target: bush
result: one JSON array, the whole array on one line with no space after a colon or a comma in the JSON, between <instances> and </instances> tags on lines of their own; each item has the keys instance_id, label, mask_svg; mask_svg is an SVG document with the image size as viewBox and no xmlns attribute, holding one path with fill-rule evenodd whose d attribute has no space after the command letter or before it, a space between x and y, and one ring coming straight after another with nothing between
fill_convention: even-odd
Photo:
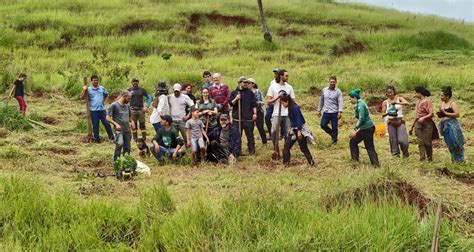
<instances>
[{"instance_id":1,"label":"bush","mask_svg":"<svg viewBox=\"0 0 474 252\"><path fill-rule=\"evenodd\" d=\"M19 113L18 110L4 103L0 103L0 126L6 128L11 131L26 131L31 129L32 127L28 121L28 119L24 116ZM11 102L17 102L12 99L11 98Z\"/></svg>"},{"instance_id":2,"label":"bush","mask_svg":"<svg viewBox=\"0 0 474 252\"><path fill-rule=\"evenodd\" d=\"M420 32L416 34L412 35L403 35L399 36L395 43L398 47L405 48L416 47L421 49L432 50L458 50L471 49L472 47L470 43L465 39L451 33L443 31L431 31L429 32Z\"/></svg>"}]
</instances>

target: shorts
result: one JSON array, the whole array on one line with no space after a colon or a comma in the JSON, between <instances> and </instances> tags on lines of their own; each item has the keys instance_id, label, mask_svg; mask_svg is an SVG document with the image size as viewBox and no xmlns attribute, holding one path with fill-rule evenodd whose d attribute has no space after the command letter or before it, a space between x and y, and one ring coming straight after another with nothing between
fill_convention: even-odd
<instances>
[{"instance_id":1,"label":"shorts","mask_svg":"<svg viewBox=\"0 0 474 252\"><path fill-rule=\"evenodd\" d=\"M145 124L145 111L144 113L141 109L139 110L132 109L131 112L131 119L135 124L137 127L137 120L139 123L139 127L141 130L146 129Z\"/></svg>"},{"instance_id":2,"label":"shorts","mask_svg":"<svg viewBox=\"0 0 474 252\"><path fill-rule=\"evenodd\" d=\"M206 148L203 138L201 137L202 138L195 139L191 139L191 148L192 152L197 152L202 148Z\"/></svg>"}]
</instances>

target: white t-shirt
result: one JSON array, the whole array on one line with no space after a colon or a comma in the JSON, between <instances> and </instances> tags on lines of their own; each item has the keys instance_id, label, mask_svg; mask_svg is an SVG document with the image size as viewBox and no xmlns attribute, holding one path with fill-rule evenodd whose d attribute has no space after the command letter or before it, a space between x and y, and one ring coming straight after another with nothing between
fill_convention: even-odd
<instances>
[{"instance_id":1,"label":"white t-shirt","mask_svg":"<svg viewBox=\"0 0 474 252\"><path fill-rule=\"evenodd\" d=\"M157 111L159 115L170 115L170 111L168 99L168 96L163 94L164 95L159 96L158 100L159 100L157 108Z\"/></svg>"},{"instance_id":2,"label":"white t-shirt","mask_svg":"<svg viewBox=\"0 0 474 252\"><path fill-rule=\"evenodd\" d=\"M273 81L269 88L267 93L267 97L270 97L269 96L274 98L278 96L280 91L284 91L293 99L295 99L295 94L293 90L292 86L287 83L286 82L283 86ZM273 117L278 116L279 110L280 99L274 103ZM288 116L288 109L282 106L281 116Z\"/></svg>"},{"instance_id":3,"label":"white t-shirt","mask_svg":"<svg viewBox=\"0 0 474 252\"><path fill-rule=\"evenodd\" d=\"M178 97L177 96L176 98L174 94L168 95L168 99L170 107L170 114L174 122L175 121L180 121L184 120L182 119L186 114L186 108L187 106L191 107L194 106L194 102L189 98L189 96L182 94Z\"/></svg>"}]
</instances>

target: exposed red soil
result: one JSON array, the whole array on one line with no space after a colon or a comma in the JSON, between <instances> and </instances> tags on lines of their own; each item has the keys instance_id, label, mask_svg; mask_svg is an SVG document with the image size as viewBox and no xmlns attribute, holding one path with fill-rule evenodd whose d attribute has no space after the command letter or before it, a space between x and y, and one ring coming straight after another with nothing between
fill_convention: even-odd
<instances>
[{"instance_id":1,"label":"exposed red soil","mask_svg":"<svg viewBox=\"0 0 474 252\"><path fill-rule=\"evenodd\" d=\"M332 53L333 55L338 57L340 56L353 54L362 52L368 49L367 48L362 42L361 42L354 39L354 38L350 36L345 38L345 39L342 43L338 45L334 45L332 49Z\"/></svg>"},{"instance_id":2,"label":"exposed red soil","mask_svg":"<svg viewBox=\"0 0 474 252\"><path fill-rule=\"evenodd\" d=\"M320 96L321 94L322 89L321 91L321 89L315 86L310 86L308 89L308 93L313 96Z\"/></svg>"},{"instance_id":3,"label":"exposed red soil","mask_svg":"<svg viewBox=\"0 0 474 252\"><path fill-rule=\"evenodd\" d=\"M207 18L211 23L224 25L225 26L231 26L231 25L239 27L243 27L253 25L257 22L250 18L242 16L232 16L224 15L214 12L209 14L199 13L192 13L189 18L189 22L186 26L186 31L193 33L197 32L199 27L201 24L200 22L201 18Z\"/></svg>"},{"instance_id":4,"label":"exposed red soil","mask_svg":"<svg viewBox=\"0 0 474 252\"><path fill-rule=\"evenodd\" d=\"M4 138L8 136L9 133L7 129L5 128L0 128L0 138Z\"/></svg>"},{"instance_id":5,"label":"exposed red soil","mask_svg":"<svg viewBox=\"0 0 474 252\"><path fill-rule=\"evenodd\" d=\"M304 31L292 29L288 29L286 30L280 30L282 31L278 32L278 36L283 37L294 37L304 35L305 33Z\"/></svg>"},{"instance_id":6,"label":"exposed red soil","mask_svg":"<svg viewBox=\"0 0 474 252\"><path fill-rule=\"evenodd\" d=\"M71 155L76 154L76 150L72 148L53 147L50 147L46 149L46 150L53 153L61 155Z\"/></svg>"},{"instance_id":7,"label":"exposed red soil","mask_svg":"<svg viewBox=\"0 0 474 252\"><path fill-rule=\"evenodd\" d=\"M437 174L444 176L452 177L458 181L468 185L474 185L474 173L470 173L466 174L467 173L461 174L459 174L451 172L448 168L444 167L446 168L438 169L436 170Z\"/></svg>"},{"instance_id":8,"label":"exposed red soil","mask_svg":"<svg viewBox=\"0 0 474 252\"><path fill-rule=\"evenodd\" d=\"M361 205L367 198L377 203L381 198L391 192L402 202L408 205L415 206L418 208L420 218L424 218L428 213L428 203L431 201L423 195L418 189L404 181L396 180L395 181L389 180L371 184L366 188L358 188L347 191L322 199L322 201L328 211L338 205L351 204Z\"/></svg>"},{"instance_id":9,"label":"exposed red soil","mask_svg":"<svg viewBox=\"0 0 474 252\"><path fill-rule=\"evenodd\" d=\"M47 124L54 125L58 123L58 120L52 117L46 116L42 118L42 121Z\"/></svg>"}]
</instances>

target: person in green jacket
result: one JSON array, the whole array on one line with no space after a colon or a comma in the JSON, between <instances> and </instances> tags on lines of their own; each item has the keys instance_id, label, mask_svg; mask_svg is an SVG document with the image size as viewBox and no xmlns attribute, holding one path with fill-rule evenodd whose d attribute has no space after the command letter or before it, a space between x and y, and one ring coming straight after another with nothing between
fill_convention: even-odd
<instances>
[{"instance_id":1,"label":"person in green jacket","mask_svg":"<svg viewBox=\"0 0 474 252\"><path fill-rule=\"evenodd\" d=\"M377 167L379 166L378 156L375 150L374 143L374 137L375 127L370 117L368 107L365 102L362 101L360 95L361 89L355 89L351 90L349 94L351 103L355 105L355 116L358 120L354 129L350 136L350 144L351 158L355 161L359 162L359 151L358 144L363 141L369 157L372 166Z\"/></svg>"}]
</instances>

